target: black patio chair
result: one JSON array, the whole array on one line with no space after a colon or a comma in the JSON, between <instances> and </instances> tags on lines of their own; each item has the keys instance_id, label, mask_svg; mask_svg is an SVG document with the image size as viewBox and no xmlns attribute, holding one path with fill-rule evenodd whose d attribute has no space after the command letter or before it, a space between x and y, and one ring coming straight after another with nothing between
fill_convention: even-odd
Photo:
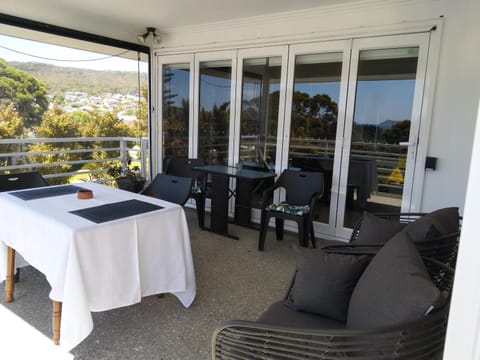
<instances>
[{"instance_id":1,"label":"black patio chair","mask_svg":"<svg viewBox=\"0 0 480 360\"><path fill-rule=\"evenodd\" d=\"M166 169L166 174L182 177L185 177L193 179L193 181L189 197L195 200L197 214L199 226L202 230L204 228L205 216L205 205L207 193L206 188L206 174L195 170L194 167L206 165L203 160L191 158L174 158L169 159Z\"/></svg>"},{"instance_id":2,"label":"black patio chair","mask_svg":"<svg viewBox=\"0 0 480 360\"><path fill-rule=\"evenodd\" d=\"M321 172L298 171L286 169L275 182L273 187L264 191L263 195L258 250L263 251L267 231L270 218L274 216L275 220L276 236L278 240L282 240L283 236L284 220L291 220L297 222L298 228L299 244L304 247L308 247L309 234L314 248L315 242L313 224L313 213L315 206L323 195L324 187L324 178ZM279 188L285 189L285 201L276 204L272 204L272 193Z\"/></svg>"},{"instance_id":3,"label":"black patio chair","mask_svg":"<svg viewBox=\"0 0 480 360\"><path fill-rule=\"evenodd\" d=\"M49 185L46 181L38 171L33 171L29 172L25 172L9 174L4 174L0 175L0 192L19 190L40 187L47 186Z\"/></svg>"},{"instance_id":4,"label":"black patio chair","mask_svg":"<svg viewBox=\"0 0 480 360\"><path fill-rule=\"evenodd\" d=\"M181 205L183 206L189 198L192 185L193 179L185 177L180 177L161 173L156 175L152 182L139 194L150 196Z\"/></svg>"}]
</instances>

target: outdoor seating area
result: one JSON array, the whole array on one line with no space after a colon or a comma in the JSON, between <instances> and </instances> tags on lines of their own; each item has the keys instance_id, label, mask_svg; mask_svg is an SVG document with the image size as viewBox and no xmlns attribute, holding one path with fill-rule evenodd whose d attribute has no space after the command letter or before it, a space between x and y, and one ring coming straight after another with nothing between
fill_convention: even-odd
<instances>
[{"instance_id":1,"label":"outdoor seating area","mask_svg":"<svg viewBox=\"0 0 480 360\"><path fill-rule=\"evenodd\" d=\"M296 271L283 299L272 304L255 321L235 320L226 322L215 331L212 343L212 359L234 358L239 359L290 359L294 358L317 359L391 359L395 358L416 359L442 359L458 243L459 229L458 208L446 208L427 214L405 225L366 214L351 245L330 245L317 250L298 248ZM448 237L455 239L448 247L435 245L437 239L441 241Z\"/></svg>"},{"instance_id":2,"label":"outdoor seating area","mask_svg":"<svg viewBox=\"0 0 480 360\"><path fill-rule=\"evenodd\" d=\"M194 210L182 207L191 195L197 172L191 178L158 173L139 195L94 183L75 185L43 186L46 182L37 171L0 177L7 190L0 198L3 210L2 221L15 225L2 239L1 251L8 250L7 263L0 261L0 276L5 279L5 305L47 334L53 334L53 341L78 354L77 359L103 358L97 354L97 342L115 341L103 327L117 326L115 333L123 334L125 341L139 351L140 358L193 359L205 358L274 359L310 358L320 360L350 358L384 359L396 356L419 359L442 359L462 219L456 207L444 208L429 213L377 214L365 213L354 229L349 243L319 239L317 249L310 213L323 194L323 173L286 170L270 189L265 190L261 230L232 225L242 235L240 241L232 241L221 234L204 231L199 222L194 220ZM298 218L298 235L290 232L265 254L256 250L265 240L269 216L280 218L276 223L277 241L283 238L283 220ZM23 271L14 293L14 271L16 250L35 265ZM52 329L37 319L37 305L53 300ZM128 331L139 326L158 337L157 341L147 336L139 340L154 342L138 346ZM54 243L58 257L65 255L65 271L61 262L51 262L39 249L48 249L46 242ZM274 189L282 187L288 191L282 207L269 205ZM169 334L158 335L158 328L166 320L172 322L165 329ZM96 329L100 324L101 340L92 343ZM288 206L301 207L302 213L281 210ZM28 227L15 226L20 218L32 225ZM138 311L147 318L131 323ZM180 301L171 302L169 297L151 295L172 294ZM113 348L106 358L118 358L117 350ZM84 208L89 201L103 205ZM74 253L69 250L69 243L76 244ZM37 239L37 230L43 234L43 239ZM111 271L95 272L107 266ZM43 321L49 316L41 309ZM90 197L82 197L85 191L90 191ZM287 292L279 302L280 292ZM144 353L143 346L154 353ZM87 261L93 250L96 256ZM188 228L183 216L188 215ZM125 279L112 274L125 274ZM149 317L146 307L154 312Z\"/></svg>"}]
</instances>

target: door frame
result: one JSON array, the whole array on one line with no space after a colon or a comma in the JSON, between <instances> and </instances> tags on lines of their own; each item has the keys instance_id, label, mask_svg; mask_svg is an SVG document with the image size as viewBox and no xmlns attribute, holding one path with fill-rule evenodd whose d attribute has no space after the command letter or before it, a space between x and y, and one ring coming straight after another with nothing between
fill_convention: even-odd
<instances>
[{"instance_id":1,"label":"door frame","mask_svg":"<svg viewBox=\"0 0 480 360\"><path fill-rule=\"evenodd\" d=\"M282 160L282 170L288 168L292 109L295 74L295 63L297 55L337 53L342 53L342 65L337 120L334 162L332 180L331 199L329 213L329 223L325 224L317 222L314 223L314 229L316 234L321 233L322 235L335 236L336 212L337 205L339 198L339 178L341 155L343 144L343 138L346 109L348 78L348 71L350 55L351 40L337 40L335 41L326 41L304 44L297 44L289 46L289 53L285 115L285 121L283 141L284 141Z\"/></svg>"},{"instance_id":2,"label":"door frame","mask_svg":"<svg viewBox=\"0 0 480 360\"><path fill-rule=\"evenodd\" d=\"M157 152L154 171L157 173L164 171L163 166L163 99L163 69L165 65L173 64L188 63L190 67L189 80L189 110L188 153L191 158L193 154L193 147L194 145L192 139L194 121L193 123L193 115L194 105L192 100L194 93L194 54L181 54L179 55L167 55L158 57L157 78L158 78L157 109L158 119L154 134L157 145L158 143L156 154Z\"/></svg>"},{"instance_id":3,"label":"door frame","mask_svg":"<svg viewBox=\"0 0 480 360\"><path fill-rule=\"evenodd\" d=\"M412 196L418 147L420 138L419 136L423 99L425 95L424 90L429 42L429 33L379 36L353 39L351 51L350 68L348 79L348 87L345 125L343 139L342 162L339 187L341 196L337 208L337 223L335 237L349 239L352 230L343 226L346 207L346 192L348 177L348 169L350 156L353 122L355 107L358 66L360 52L366 50L412 47L418 47L419 49L410 127L402 200L401 211L406 212L411 210Z\"/></svg>"}]
</instances>

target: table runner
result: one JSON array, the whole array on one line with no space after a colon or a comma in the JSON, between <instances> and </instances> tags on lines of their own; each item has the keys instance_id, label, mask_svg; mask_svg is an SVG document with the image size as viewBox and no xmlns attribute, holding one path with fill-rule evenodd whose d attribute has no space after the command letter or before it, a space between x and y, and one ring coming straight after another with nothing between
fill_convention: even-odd
<instances>
[{"instance_id":1,"label":"table runner","mask_svg":"<svg viewBox=\"0 0 480 360\"><path fill-rule=\"evenodd\" d=\"M101 223L123 218L148 212L162 209L163 207L158 205L133 199L124 201L113 203L71 211L70 213L80 216L96 223Z\"/></svg>"},{"instance_id":2,"label":"table runner","mask_svg":"<svg viewBox=\"0 0 480 360\"><path fill-rule=\"evenodd\" d=\"M20 191L10 192L11 195L15 196L24 200L32 200L50 197L66 195L75 193L84 188L73 185L61 185L63 186L41 187L43 188L24 190Z\"/></svg>"}]
</instances>

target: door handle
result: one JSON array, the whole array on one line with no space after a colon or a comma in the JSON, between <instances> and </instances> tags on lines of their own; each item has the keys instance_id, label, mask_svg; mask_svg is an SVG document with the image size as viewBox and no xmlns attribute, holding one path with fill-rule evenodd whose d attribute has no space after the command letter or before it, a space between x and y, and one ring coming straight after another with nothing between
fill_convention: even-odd
<instances>
[{"instance_id":1,"label":"door handle","mask_svg":"<svg viewBox=\"0 0 480 360\"><path fill-rule=\"evenodd\" d=\"M397 145L404 146L411 146L416 144L413 142L399 142L399 144Z\"/></svg>"}]
</instances>

